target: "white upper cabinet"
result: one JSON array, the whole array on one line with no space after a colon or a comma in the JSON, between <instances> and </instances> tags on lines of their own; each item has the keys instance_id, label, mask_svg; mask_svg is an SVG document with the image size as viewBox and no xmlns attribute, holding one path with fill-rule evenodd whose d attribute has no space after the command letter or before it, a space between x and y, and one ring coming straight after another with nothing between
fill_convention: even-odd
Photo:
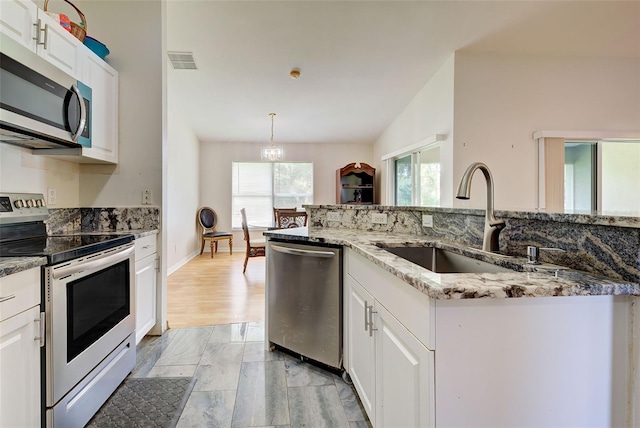
<instances>
[{"instance_id":1,"label":"white upper cabinet","mask_svg":"<svg viewBox=\"0 0 640 428\"><path fill-rule=\"evenodd\" d=\"M83 72L80 81L92 88L91 113L90 117L91 147L48 149L33 150L35 154L61 159L71 162L94 164L118 164L118 110L119 106L118 89L118 72L85 46L81 46Z\"/></svg>"},{"instance_id":2,"label":"white upper cabinet","mask_svg":"<svg viewBox=\"0 0 640 428\"><path fill-rule=\"evenodd\" d=\"M83 64L83 75L81 80L92 89L91 148L82 148L82 155L87 158L87 162L95 160L114 164L118 162L118 72L86 47Z\"/></svg>"},{"instance_id":3,"label":"white upper cabinet","mask_svg":"<svg viewBox=\"0 0 640 428\"><path fill-rule=\"evenodd\" d=\"M30 1L18 0L4 0L0 2L0 31L23 45L29 49L35 51L36 49L36 31L38 9L35 3Z\"/></svg>"},{"instance_id":4,"label":"white upper cabinet","mask_svg":"<svg viewBox=\"0 0 640 428\"><path fill-rule=\"evenodd\" d=\"M0 31L23 45L92 89L90 124L91 134L91 147L41 149L33 150L34 154L53 157L76 163L95 163L118 164L118 73L57 22L29 0L0 0ZM79 17L69 17L77 21Z\"/></svg>"},{"instance_id":5,"label":"white upper cabinet","mask_svg":"<svg viewBox=\"0 0 640 428\"><path fill-rule=\"evenodd\" d=\"M82 55L81 51L84 45L44 12L37 8L36 4L28 0L1 0L0 5L0 31L12 38L75 78L81 78Z\"/></svg>"},{"instance_id":6,"label":"white upper cabinet","mask_svg":"<svg viewBox=\"0 0 640 428\"><path fill-rule=\"evenodd\" d=\"M38 19L37 24L39 28L39 34L36 41L37 45L36 52L37 54L75 78L80 79L82 74L82 61L83 57L82 52L84 45L44 12L38 9Z\"/></svg>"}]
</instances>

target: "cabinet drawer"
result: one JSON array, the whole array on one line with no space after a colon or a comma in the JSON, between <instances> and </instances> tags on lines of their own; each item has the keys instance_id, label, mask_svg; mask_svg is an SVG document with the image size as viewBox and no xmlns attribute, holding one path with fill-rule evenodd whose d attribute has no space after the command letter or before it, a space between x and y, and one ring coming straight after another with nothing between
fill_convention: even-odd
<instances>
[{"instance_id":1,"label":"cabinet drawer","mask_svg":"<svg viewBox=\"0 0 640 428\"><path fill-rule=\"evenodd\" d=\"M40 304L40 267L27 270L0 278L0 298L15 296L7 300L0 302L0 321L3 321L23 311Z\"/></svg>"},{"instance_id":2,"label":"cabinet drawer","mask_svg":"<svg viewBox=\"0 0 640 428\"><path fill-rule=\"evenodd\" d=\"M348 273L359 283L381 304L391 313L420 341L430 350L435 350L435 306L433 300L413 287L349 248L347 266Z\"/></svg>"},{"instance_id":3,"label":"cabinet drawer","mask_svg":"<svg viewBox=\"0 0 640 428\"><path fill-rule=\"evenodd\" d=\"M137 261L142 259L157 252L156 247L156 234L154 234L135 239L135 260Z\"/></svg>"}]
</instances>

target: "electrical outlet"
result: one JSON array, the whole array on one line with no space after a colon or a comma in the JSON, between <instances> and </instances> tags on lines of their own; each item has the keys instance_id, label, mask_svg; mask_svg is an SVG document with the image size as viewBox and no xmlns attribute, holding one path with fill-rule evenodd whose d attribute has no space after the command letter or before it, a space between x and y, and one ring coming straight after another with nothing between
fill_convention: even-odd
<instances>
[{"instance_id":1,"label":"electrical outlet","mask_svg":"<svg viewBox=\"0 0 640 428\"><path fill-rule=\"evenodd\" d=\"M56 205L57 203L57 193L55 188L53 188L49 187L48 189L47 187L47 205Z\"/></svg>"},{"instance_id":2,"label":"electrical outlet","mask_svg":"<svg viewBox=\"0 0 640 428\"><path fill-rule=\"evenodd\" d=\"M337 221L337 222L341 221L341 216L340 212L334 211L330 211L328 212L327 213L327 221Z\"/></svg>"},{"instance_id":3,"label":"electrical outlet","mask_svg":"<svg viewBox=\"0 0 640 428\"><path fill-rule=\"evenodd\" d=\"M422 226L425 227L433 227L433 216L431 215L422 215Z\"/></svg>"},{"instance_id":4,"label":"electrical outlet","mask_svg":"<svg viewBox=\"0 0 640 428\"><path fill-rule=\"evenodd\" d=\"M152 195L152 194L151 190L142 190L142 204L145 205L151 205Z\"/></svg>"},{"instance_id":5,"label":"electrical outlet","mask_svg":"<svg viewBox=\"0 0 640 428\"><path fill-rule=\"evenodd\" d=\"M387 224L387 214L385 213L372 213L371 217L373 225L374 224Z\"/></svg>"}]
</instances>

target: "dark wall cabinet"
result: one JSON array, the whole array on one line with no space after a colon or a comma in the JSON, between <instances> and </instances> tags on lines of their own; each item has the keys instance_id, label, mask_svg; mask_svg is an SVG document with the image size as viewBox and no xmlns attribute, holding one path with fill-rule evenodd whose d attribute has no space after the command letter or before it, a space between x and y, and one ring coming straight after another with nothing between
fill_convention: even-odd
<instances>
[{"instance_id":1,"label":"dark wall cabinet","mask_svg":"<svg viewBox=\"0 0 640 428\"><path fill-rule=\"evenodd\" d=\"M336 185L337 183L336 203L341 204L375 204L375 168L365 163L351 163L337 170Z\"/></svg>"}]
</instances>

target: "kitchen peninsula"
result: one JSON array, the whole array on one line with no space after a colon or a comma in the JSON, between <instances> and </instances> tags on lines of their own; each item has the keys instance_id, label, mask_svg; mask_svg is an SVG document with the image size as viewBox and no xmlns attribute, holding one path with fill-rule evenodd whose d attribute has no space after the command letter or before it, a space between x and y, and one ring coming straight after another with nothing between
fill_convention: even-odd
<instances>
[{"instance_id":1,"label":"kitchen peninsula","mask_svg":"<svg viewBox=\"0 0 640 428\"><path fill-rule=\"evenodd\" d=\"M390 426L391 420L413 426L636 426L633 413L638 401L633 392L638 361L637 344L632 341L638 326L633 304L640 294L637 272L638 218L606 218L536 213L496 212L496 216L506 219L507 226L501 237L502 256L475 250L482 235L482 211L477 210L334 206L308 206L311 227L264 232L269 240L343 245L343 291L344 363L370 419L375 427ZM512 269L501 273L434 273L387 250L400 247L434 247L472 259ZM590 257L580 247L571 254L552 255L557 259L544 259L542 266L527 265L523 252L527 245L550 246L543 239L555 240L557 244L582 246L600 242L590 272L574 269ZM635 265L624 252L605 255L605 247L616 251L616 233L623 235L628 254L636 257ZM373 225L369 219L372 212L388 215L387 225ZM434 228L422 228L421 215L433 215ZM340 221L327 221L327 212L338 213ZM573 225L571 234L585 233L585 237L567 236L568 223ZM564 239L555 239L552 228L564 233Z\"/></svg>"}]
</instances>

